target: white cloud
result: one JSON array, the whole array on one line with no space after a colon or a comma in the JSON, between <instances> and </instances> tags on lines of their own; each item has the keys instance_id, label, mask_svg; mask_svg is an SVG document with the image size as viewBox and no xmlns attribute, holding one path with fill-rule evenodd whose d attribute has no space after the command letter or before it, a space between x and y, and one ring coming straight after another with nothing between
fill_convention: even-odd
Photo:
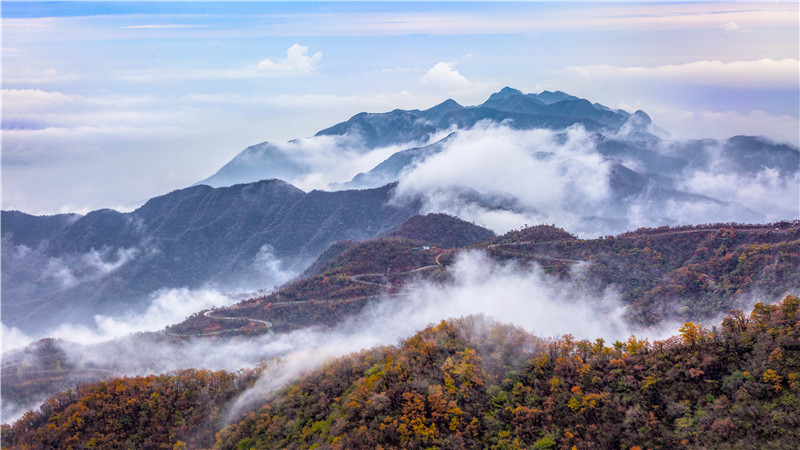
<instances>
[{"instance_id":1,"label":"white cloud","mask_svg":"<svg viewBox=\"0 0 800 450\"><path fill-rule=\"evenodd\" d=\"M450 141L442 152L432 156L403 173L397 191L399 199L421 196L424 200L426 211L447 212L503 232L522 225L529 217L521 216L520 211L537 216L539 221L563 215L586 214L602 205L610 193L607 182L608 164L594 149L594 144L587 133L579 126L568 129L565 136L550 130L518 130L492 123L480 123L471 129L461 131ZM514 212L505 209L477 207L458 197L465 187L491 197L504 204L515 198Z\"/></svg>"},{"instance_id":2,"label":"white cloud","mask_svg":"<svg viewBox=\"0 0 800 450\"><path fill-rule=\"evenodd\" d=\"M735 22L731 21L726 23L720 27L723 31L730 31L728 32L736 31L740 29L739 25Z\"/></svg>"},{"instance_id":3,"label":"white cloud","mask_svg":"<svg viewBox=\"0 0 800 450\"><path fill-rule=\"evenodd\" d=\"M694 192L718 198L724 198L738 202L754 210L762 212L766 215L766 221L773 221L800 218L800 173L796 172L791 176L781 177L777 170L765 168L754 176L742 175L734 173L711 170L694 172L681 181L681 188Z\"/></svg>"},{"instance_id":4,"label":"white cloud","mask_svg":"<svg viewBox=\"0 0 800 450\"><path fill-rule=\"evenodd\" d=\"M719 60L705 60L673 65L664 65L651 67L639 66L622 67L609 65L569 66L565 72L586 79L590 79L595 83L609 81L634 80L638 83L645 81L676 83L691 85L702 85L756 88L796 88L800 74L800 60L790 58L779 60L766 58L757 60L724 62Z\"/></svg>"},{"instance_id":5,"label":"white cloud","mask_svg":"<svg viewBox=\"0 0 800 450\"><path fill-rule=\"evenodd\" d=\"M287 57L277 63L267 59L262 60L257 67L259 71L274 73L294 73L307 74L316 71L316 64L322 59L322 52L318 52L308 57L308 47L297 44L293 44L287 51Z\"/></svg>"},{"instance_id":6,"label":"white cloud","mask_svg":"<svg viewBox=\"0 0 800 450\"><path fill-rule=\"evenodd\" d=\"M439 90L449 91L463 89L469 87L469 81L454 68L454 64L449 62L440 62L435 65L421 78L421 82L424 86Z\"/></svg>"},{"instance_id":7,"label":"white cloud","mask_svg":"<svg viewBox=\"0 0 800 450\"><path fill-rule=\"evenodd\" d=\"M7 85L10 84L43 84L62 81L76 80L77 76L73 74L67 73L54 68L37 69L29 67L17 68L4 69L3 78L3 83Z\"/></svg>"},{"instance_id":8,"label":"white cloud","mask_svg":"<svg viewBox=\"0 0 800 450\"><path fill-rule=\"evenodd\" d=\"M232 418L304 372L311 370L333 358L374 346L395 344L433 323L450 318L478 315L520 326L538 336L547 338L570 333L579 338L595 339L601 337L608 340L625 339L634 333L639 337L661 338L677 327L671 324L655 329L642 329L625 322L623 315L625 308L614 290L606 290L602 295L590 294L568 281L561 281L547 275L538 267L525 270L513 264L497 264L480 251L461 252L451 271L453 283L442 285L423 283L406 290L402 296L378 303L331 330L303 329L280 335L259 344L260 354L281 355L281 362L268 367L256 384L236 401L228 417Z\"/></svg>"},{"instance_id":9,"label":"white cloud","mask_svg":"<svg viewBox=\"0 0 800 450\"><path fill-rule=\"evenodd\" d=\"M238 301L235 297L222 294L213 290L190 290L186 288L166 289L153 293L151 302L146 311L140 314L130 314L118 316L94 315L95 327L89 327L80 324L64 323L51 330L41 330L35 335L27 335L16 328L2 325L3 337L3 351L24 346L38 339L49 337L85 344L93 344L127 336L137 332L154 331L160 330L169 325L183 321L192 314L205 309L233 304Z\"/></svg>"}]
</instances>

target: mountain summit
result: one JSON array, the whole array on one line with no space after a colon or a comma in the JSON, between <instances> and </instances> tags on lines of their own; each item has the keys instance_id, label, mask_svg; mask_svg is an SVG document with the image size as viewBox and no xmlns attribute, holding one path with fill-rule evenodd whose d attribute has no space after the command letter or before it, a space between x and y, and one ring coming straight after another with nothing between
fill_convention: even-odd
<instances>
[{"instance_id":1,"label":"mountain summit","mask_svg":"<svg viewBox=\"0 0 800 450\"><path fill-rule=\"evenodd\" d=\"M308 164L321 144L310 144L316 138L329 138L328 146L332 157L345 154L365 154L382 147L397 146L404 150L421 147L431 143L431 139L448 130L469 128L480 122L505 123L517 129L541 128L559 130L578 124L588 130L614 132L624 125L630 115L623 111L617 111L559 91L544 91L539 94L525 94L517 89L506 87L490 96L483 104L475 106L463 106L451 98L426 110L395 110L384 113L359 113L347 120L317 132L312 138L296 140L283 144L265 142L248 147L213 175L199 183L219 187L273 178L283 179L290 182L302 180L316 169Z\"/></svg>"}]
</instances>

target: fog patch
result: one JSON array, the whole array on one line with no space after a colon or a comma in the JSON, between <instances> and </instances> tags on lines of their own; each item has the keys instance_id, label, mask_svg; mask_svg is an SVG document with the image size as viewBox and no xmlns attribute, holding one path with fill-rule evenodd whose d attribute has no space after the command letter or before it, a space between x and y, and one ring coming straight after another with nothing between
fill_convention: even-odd
<instances>
[{"instance_id":1,"label":"fog patch","mask_svg":"<svg viewBox=\"0 0 800 450\"><path fill-rule=\"evenodd\" d=\"M15 245L4 235L3 240L3 250L4 282L11 281L11 285L4 288L16 287L14 280L27 280L34 284L27 289L65 289L81 283L99 278L116 270L139 256L139 250L135 248L117 248L105 247L98 249L91 248L87 253L70 253L57 257L47 255L43 250L44 243L38 247L32 248L25 245Z\"/></svg>"},{"instance_id":2,"label":"fog patch","mask_svg":"<svg viewBox=\"0 0 800 450\"><path fill-rule=\"evenodd\" d=\"M694 150L691 143L663 142L655 150L662 155L685 158L689 166L684 172L665 172L648 179L646 160L624 155L620 161L604 158L597 149L594 137L578 125L562 131L543 130L516 130L504 124L480 122L474 128L459 131L443 144L443 150L406 168L401 174L393 201L400 203L416 200L420 202L422 213L443 212L488 227L500 234L527 224L553 223L580 237L591 238L646 226L679 225L720 222L739 222L754 223L800 218L800 170L786 166L787 155L763 155L765 163L784 165L779 168L753 168L749 158L736 153L724 154L722 146L727 144L713 142ZM620 163L639 174L612 171L613 165ZM620 133L609 137L624 138Z\"/></svg>"},{"instance_id":3,"label":"fog patch","mask_svg":"<svg viewBox=\"0 0 800 450\"><path fill-rule=\"evenodd\" d=\"M264 244L259 250L254 259L253 267L265 276L274 281L269 284L274 285L281 284L291 279L295 275L283 268L283 262L275 254L274 248L268 244Z\"/></svg>"},{"instance_id":4,"label":"fog patch","mask_svg":"<svg viewBox=\"0 0 800 450\"><path fill-rule=\"evenodd\" d=\"M445 137L451 130L440 130L430 135L419 138L410 135L407 141L389 145L374 146L367 143L359 130L339 135L321 135L305 138L296 139L283 143L262 143L247 149L238 155L214 175L201 183L218 187L273 178L281 179L305 191L317 189L324 190L334 190L342 188L345 182L350 180L357 174L368 171L397 152L411 148L429 145Z\"/></svg>"},{"instance_id":5,"label":"fog patch","mask_svg":"<svg viewBox=\"0 0 800 450\"><path fill-rule=\"evenodd\" d=\"M1 324L2 334L2 352L4 352L26 346L35 340L19 329L15 327L8 326L3 323Z\"/></svg>"},{"instance_id":6,"label":"fog patch","mask_svg":"<svg viewBox=\"0 0 800 450\"><path fill-rule=\"evenodd\" d=\"M698 171L690 174L680 182L680 187L693 192L718 198L726 198L763 213L766 221L777 221L783 219L796 219L800 217L800 171L788 176L782 176L776 168L764 168L754 176L714 171Z\"/></svg>"},{"instance_id":7,"label":"fog patch","mask_svg":"<svg viewBox=\"0 0 800 450\"><path fill-rule=\"evenodd\" d=\"M594 143L582 127L571 127L563 134L547 130L516 130L503 125L483 122L468 130L461 131L445 144L443 151L428 158L403 174L398 187L398 195L412 195L450 186L468 186L480 192L509 194L533 209L548 210L568 204L577 208L587 203L605 199L610 193L606 178L609 168L602 156L595 152Z\"/></svg>"},{"instance_id":8,"label":"fog patch","mask_svg":"<svg viewBox=\"0 0 800 450\"><path fill-rule=\"evenodd\" d=\"M42 330L35 334L25 334L16 328L3 325L3 351L21 347L42 338L49 337L84 344L93 344L107 341L139 332L156 331L182 321L195 312L219 306L228 306L236 302L235 298L213 290L191 290L187 288L163 289L152 294L150 304L142 314L131 313L115 316L97 314L93 316L95 327L78 324L65 323L48 330Z\"/></svg>"},{"instance_id":9,"label":"fog patch","mask_svg":"<svg viewBox=\"0 0 800 450\"><path fill-rule=\"evenodd\" d=\"M276 354L280 356L280 363L268 366L255 385L239 397L231 406L226 421L233 422L243 412L261 405L275 392L302 374L318 367L333 358L380 345L395 345L431 324L450 318L481 314L505 323L515 324L540 337L556 337L569 333L579 338L595 339L601 336L607 340L626 339L633 333L640 338L662 338L674 333L679 324L666 324L660 328L643 329L627 322L623 318L625 310L617 292L610 288L598 296L592 295L568 281L562 281L545 274L540 267L522 268L514 264L498 264L481 251L469 251L460 254L452 269L453 282L443 285L421 282L409 286L400 297L383 299L357 316L331 329L308 328L259 340L258 349L263 354Z\"/></svg>"},{"instance_id":10,"label":"fog patch","mask_svg":"<svg viewBox=\"0 0 800 450\"><path fill-rule=\"evenodd\" d=\"M411 148L421 147L432 144L446 137L452 130L440 130L427 137L402 143L374 148L366 145L360 135L352 132L342 136L320 136L292 141L286 144L297 147L291 149L287 147L287 153L301 164L309 168L307 172L293 178L288 182L304 190L320 189L335 190L343 186L342 182L350 180L359 173L367 172L394 154L401 151ZM336 145L325 145L325 142L336 142ZM314 145L315 141L320 141L321 145Z\"/></svg>"}]
</instances>

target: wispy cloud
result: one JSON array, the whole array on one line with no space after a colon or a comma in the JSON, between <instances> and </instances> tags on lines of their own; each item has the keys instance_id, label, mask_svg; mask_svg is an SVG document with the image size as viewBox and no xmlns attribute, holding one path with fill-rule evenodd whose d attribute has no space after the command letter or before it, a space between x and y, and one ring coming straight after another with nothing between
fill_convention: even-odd
<instances>
[{"instance_id":1,"label":"wispy cloud","mask_svg":"<svg viewBox=\"0 0 800 450\"><path fill-rule=\"evenodd\" d=\"M697 85L726 86L732 87L795 88L800 77L800 60L788 58L779 60L765 58L757 60L724 62L719 60L706 60L690 62L682 64L651 66L628 66L624 67L608 65L570 66L565 70L571 74L598 82L602 80L620 80L655 81Z\"/></svg>"},{"instance_id":2,"label":"wispy cloud","mask_svg":"<svg viewBox=\"0 0 800 450\"><path fill-rule=\"evenodd\" d=\"M275 62L269 59L264 59L254 65L247 67L212 69L195 68L191 69L186 68L176 69L151 69L120 74L116 78L123 81L150 82L156 82L168 80L230 80L253 79L267 77L280 77L305 76L316 72L318 64L322 58L322 52L317 52L312 55L308 56L308 47L299 44L295 44L288 48L285 58Z\"/></svg>"},{"instance_id":3,"label":"wispy cloud","mask_svg":"<svg viewBox=\"0 0 800 450\"><path fill-rule=\"evenodd\" d=\"M55 68L36 69L28 67L24 68L11 68L7 73L4 69L3 80L4 84L42 84L63 81L75 80L79 78L73 74L64 72ZM2 51L7 54L6 48Z\"/></svg>"},{"instance_id":4,"label":"wispy cloud","mask_svg":"<svg viewBox=\"0 0 800 450\"><path fill-rule=\"evenodd\" d=\"M736 22L730 21L719 27L724 31L731 32L740 30L740 27Z\"/></svg>"},{"instance_id":5,"label":"wispy cloud","mask_svg":"<svg viewBox=\"0 0 800 450\"><path fill-rule=\"evenodd\" d=\"M194 24L147 24L145 25L136 25L122 26L121 29L178 29L201 28L208 27L208 25Z\"/></svg>"}]
</instances>

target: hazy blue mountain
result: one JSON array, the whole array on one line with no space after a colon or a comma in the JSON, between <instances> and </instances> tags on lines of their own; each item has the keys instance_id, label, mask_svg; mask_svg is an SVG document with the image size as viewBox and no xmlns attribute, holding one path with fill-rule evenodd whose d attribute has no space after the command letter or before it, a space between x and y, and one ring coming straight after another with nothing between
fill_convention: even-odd
<instances>
[{"instance_id":1,"label":"hazy blue mountain","mask_svg":"<svg viewBox=\"0 0 800 450\"><path fill-rule=\"evenodd\" d=\"M441 151L446 143L455 135L452 133L445 138L433 144L426 146L413 148L397 152L366 173L358 173L350 182L342 184L342 187L355 189L375 187L394 182L398 180L402 171L406 168L412 166L414 162L423 160Z\"/></svg>"},{"instance_id":2,"label":"hazy blue mountain","mask_svg":"<svg viewBox=\"0 0 800 450\"><path fill-rule=\"evenodd\" d=\"M394 145L408 146L405 150L418 148L420 143L425 142L437 133L454 127L460 129L469 128L481 121L504 122L517 129L541 128L559 130L578 124L590 131L615 130L624 125L630 114L623 111L615 111L559 91L554 92L546 91L539 94L524 94L518 90L507 87L490 96L482 105L465 107L450 99L425 110L395 110L384 113L359 113L347 120L320 131L315 136L347 137L353 141L351 147L363 151ZM290 180L309 172L309 167L289 149L265 142L247 148L214 174L199 183L219 187L271 178Z\"/></svg>"},{"instance_id":3,"label":"hazy blue mountain","mask_svg":"<svg viewBox=\"0 0 800 450\"><path fill-rule=\"evenodd\" d=\"M416 141L425 139L437 130L436 126L421 116L412 112L398 109L387 113L359 113L347 121L317 132L316 136L357 134L362 138L367 147L373 148Z\"/></svg>"},{"instance_id":4,"label":"hazy blue mountain","mask_svg":"<svg viewBox=\"0 0 800 450\"><path fill-rule=\"evenodd\" d=\"M775 169L782 175L794 174L800 169L800 151L788 145L773 143L762 137L750 136L735 136L722 141L709 143L708 140L701 141L703 150L696 152L696 146L691 144L685 148L681 148L679 152L685 158L694 160L701 164L717 164L734 173L753 175L767 168Z\"/></svg>"},{"instance_id":5,"label":"hazy blue mountain","mask_svg":"<svg viewBox=\"0 0 800 450\"><path fill-rule=\"evenodd\" d=\"M268 142L265 142L248 147L210 177L197 184L206 184L215 187L231 186L235 184L247 183L263 179L273 179L289 180L309 170L307 166L293 159L278 147Z\"/></svg>"},{"instance_id":6,"label":"hazy blue mountain","mask_svg":"<svg viewBox=\"0 0 800 450\"><path fill-rule=\"evenodd\" d=\"M448 99L440 104L423 111L415 110L409 111L412 113L434 123L438 123L442 117L451 112L463 109L465 108L452 99Z\"/></svg>"},{"instance_id":7,"label":"hazy blue mountain","mask_svg":"<svg viewBox=\"0 0 800 450\"><path fill-rule=\"evenodd\" d=\"M601 105L596 106L587 100L578 98L561 92L553 92L545 91L538 95L524 94L518 90L507 87L492 95L481 106L491 108L502 111L552 117L566 117L576 119L588 119L608 127L617 128L624 124L629 115L623 111L613 111Z\"/></svg>"},{"instance_id":8,"label":"hazy blue mountain","mask_svg":"<svg viewBox=\"0 0 800 450\"><path fill-rule=\"evenodd\" d=\"M553 92L545 90L539 94L527 94L531 97L533 97L545 104L551 104L566 100L578 100L579 98L568 94L561 91L557 91ZM605 108L603 105L595 104L596 107Z\"/></svg>"},{"instance_id":9,"label":"hazy blue mountain","mask_svg":"<svg viewBox=\"0 0 800 450\"><path fill-rule=\"evenodd\" d=\"M267 180L217 189L202 185L179 190L152 199L134 212L124 213L108 210L95 211L83 216L36 217L13 211L2 211L2 316L5 324L31 330L65 321L90 324L94 314L111 314L144 307L151 293L162 288L196 288L210 284L222 288L262 288L276 281L275 268L295 274L336 241L367 239L389 231L417 212L414 204L388 205L394 186L368 190L332 192L313 191L306 193L282 181Z\"/></svg>"},{"instance_id":10,"label":"hazy blue mountain","mask_svg":"<svg viewBox=\"0 0 800 450\"><path fill-rule=\"evenodd\" d=\"M657 129L648 115L640 110L633 113L614 109L559 91L544 91L538 94L527 94L507 86L477 106L463 106L451 99L425 110L396 110L385 113L360 113L345 121L318 132L316 136L337 136L354 140L361 152L390 145L407 146L368 171L357 175L350 181L344 180L337 186L347 188L370 188L398 180L403 170L442 150L445 141L420 146L439 131L468 129L483 121L502 123L515 129L537 129L563 130L577 124L595 135L599 152L608 158L623 161L651 182L662 187L674 188L674 178L687 169L706 167L721 158L729 170L752 174L764 168L775 168L783 176L797 171L800 158L796 149L786 145L778 145L757 137L737 136L723 141L703 140L680 143L666 143L653 134ZM301 158L294 157L290 151L266 142L246 149L212 176L201 182L217 187L269 178L291 180L310 171Z\"/></svg>"}]
</instances>

